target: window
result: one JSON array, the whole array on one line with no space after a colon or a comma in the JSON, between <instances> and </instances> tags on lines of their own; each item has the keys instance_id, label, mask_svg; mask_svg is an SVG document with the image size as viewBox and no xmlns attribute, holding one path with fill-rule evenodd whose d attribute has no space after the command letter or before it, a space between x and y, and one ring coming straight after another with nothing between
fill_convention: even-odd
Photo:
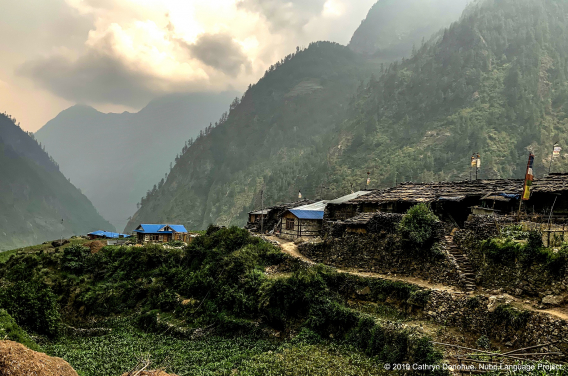
<instances>
[{"instance_id":1,"label":"window","mask_svg":"<svg viewBox=\"0 0 568 376\"><path fill-rule=\"evenodd\" d=\"M286 221L286 230L294 230L294 219L287 218Z\"/></svg>"}]
</instances>

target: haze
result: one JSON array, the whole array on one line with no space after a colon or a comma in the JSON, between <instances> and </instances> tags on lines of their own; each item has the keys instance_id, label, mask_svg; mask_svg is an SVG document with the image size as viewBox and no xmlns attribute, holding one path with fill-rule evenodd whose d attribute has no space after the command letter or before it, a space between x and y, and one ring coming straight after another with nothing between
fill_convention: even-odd
<instances>
[{"instance_id":1,"label":"haze","mask_svg":"<svg viewBox=\"0 0 568 376\"><path fill-rule=\"evenodd\" d=\"M315 0L307 2L296 0L222 0L206 1L146 0L140 1L118 0L22 0L17 2L5 2L0 17L0 33L5 37L0 40L3 57L0 62L0 100L4 110L16 117L26 131L35 131L65 108L77 103L91 105L104 112L137 111L154 98L176 92L219 92L229 90L243 91L262 76L266 68L296 48L317 40L330 40L345 44L373 4L374 0Z\"/></svg>"}]
</instances>

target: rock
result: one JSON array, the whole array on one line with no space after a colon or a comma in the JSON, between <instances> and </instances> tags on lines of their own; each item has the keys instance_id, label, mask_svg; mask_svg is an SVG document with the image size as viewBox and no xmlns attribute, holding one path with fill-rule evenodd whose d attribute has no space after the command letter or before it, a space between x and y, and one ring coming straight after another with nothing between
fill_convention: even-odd
<instances>
[{"instance_id":1,"label":"rock","mask_svg":"<svg viewBox=\"0 0 568 376\"><path fill-rule=\"evenodd\" d=\"M357 291L357 294L360 295L367 295L371 293L371 291L369 287L370 286L366 286L366 287L362 289Z\"/></svg>"},{"instance_id":2,"label":"rock","mask_svg":"<svg viewBox=\"0 0 568 376\"><path fill-rule=\"evenodd\" d=\"M70 241L66 239L62 239L64 240L56 240L51 242L51 245L56 248L70 243Z\"/></svg>"},{"instance_id":3,"label":"rock","mask_svg":"<svg viewBox=\"0 0 568 376\"><path fill-rule=\"evenodd\" d=\"M55 357L51 357L43 353L37 352L29 349L25 346L19 343L6 340L0 341L0 375L25 376L31 375L38 376L78 376L77 372L63 359Z\"/></svg>"},{"instance_id":4,"label":"rock","mask_svg":"<svg viewBox=\"0 0 568 376\"><path fill-rule=\"evenodd\" d=\"M554 306L559 305L563 303L565 299L565 297L560 295L546 295L542 300L542 304L545 305L550 305Z\"/></svg>"}]
</instances>

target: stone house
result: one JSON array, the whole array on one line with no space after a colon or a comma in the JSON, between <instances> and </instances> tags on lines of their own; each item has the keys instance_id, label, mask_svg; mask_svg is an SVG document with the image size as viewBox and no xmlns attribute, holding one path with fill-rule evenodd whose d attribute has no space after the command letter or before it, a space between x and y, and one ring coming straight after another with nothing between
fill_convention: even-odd
<instances>
[{"instance_id":1,"label":"stone house","mask_svg":"<svg viewBox=\"0 0 568 376\"><path fill-rule=\"evenodd\" d=\"M280 233L281 238L289 240L294 240L300 238L314 238L321 235L323 221L324 211L312 210L299 210L293 209L285 212L282 216L282 225Z\"/></svg>"}]
</instances>

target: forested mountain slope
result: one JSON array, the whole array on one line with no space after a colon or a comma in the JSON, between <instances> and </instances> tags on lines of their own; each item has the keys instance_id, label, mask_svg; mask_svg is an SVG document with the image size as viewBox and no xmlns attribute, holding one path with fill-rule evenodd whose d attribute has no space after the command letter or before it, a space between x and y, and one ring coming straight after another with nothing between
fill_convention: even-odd
<instances>
[{"instance_id":1,"label":"forested mountain slope","mask_svg":"<svg viewBox=\"0 0 568 376\"><path fill-rule=\"evenodd\" d=\"M568 62L567 3L557 0L487 0L470 6L460 20L442 33L440 37L419 47L411 58L396 62L385 68L372 68L374 75L363 85L358 86L356 95L318 97L327 91L315 91L294 100L285 99L284 85L280 90L271 78L276 76L289 77L290 71L311 67L303 59L326 62L328 69L324 75L329 85L338 74L333 64L343 47L322 43L313 45L274 70L246 93L241 103L232 110L225 122L195 142L183 156L162 188L148 196L129 227L154 217L159 220L176 220L193 228L206 226L209 222L242 224L247 210L260 204L260 189L265 186L265 204L292 200L300 189L309 198L345 194L363 185L369 171L373 187L386 187L402 181L454 180L468 178L471 153L480 152L482 160L481 178L522 177L530 149L537 154L536 173L542 175L548 167L553 144L556 140L567 150L565 136L568 132L566 67ZM562 171L568 166L565 156L551 164L553 171ZM330 116L320 118L324 126L315 127L314 113L319 110ZM307 105L318 98L331 106ZM289 91L298 81L289 80ZM298 108L305 109L305 114L298 114Z\"/></svg>"},{"instance_id":2,"label":"forested mountain slope","mask_svg":"<svg viewBox=\"0 0 568 376\"><path fill-rule=\"evenodd\" d=\"M0 113L0 250L15 248L39 243L44 241L100 229L114 230L114 227L101 217L88 199L63 176L56 164L32 137L19 128L10 117Z\"/></svg>"},{"instance_id":3,"label":"forested mountain slope","mask_svg":"<svg viewBox=\"0 0 568 376\"><path fill-rule=\"evenodd\" d=\"M568 121L567 116L568 83L566 79L568 60L568 3L560 0L487 0L467 10L460 22L452 25L438 42L421 47L412 58L391 65L379 79L371 81L361 89L350 105L348 119L333 142L328 155L334 157L328 170L331 186L338 190L345 189L350 178L367 170L374 171L373 180L380 186L392 185L397 181L422 181L468 179L471 153L480 152L482 160L481 177L488 178L524 177L529 149L537 155L536 174L541 176L547 172L554 142L558 141L567 150ZM552 164L553 172L566 171L567 161L564 154Z\"/></svg>"},{"instance_id":4,"label":"forested mountain slope","mask_svg":"<svg viewBox=\"0 0 568 376\"><path fill-rule=\"evenodd\" d=\"M395 59L405 56L415 45L419 48L419 42L424 38L428 39L431 35L448 26L459 18L468 3L473 0L379 0L370 10L368 14L354 34L349 44L350 48L354 51L369 55L379 54L384 58L388 57Z\"/></svg>"},{"instance_id":5,"label":"forested mountain slope","mask_svg":"<svg viewBox=\"0 0 568 376\"><path fill-rule=\"evenodd\" d=\"M219 94L181 94L168 96L154 100L138 113L106 114L84 105L74 106L62 112L38 131L36 135L37 139L45 145L47 150L60 164L62 172L78 187L83 191L105 218L118 228L123 229L130 217L136 210L136 205L152 186L164 178L166 173L187 140L198 135L202 128L219 117L236 96L237 92L226 92Z\"/></svg>"},{"instance_id":6,"label":"forested mountain slope","mask_svg":"<svg viewBox=\"0 0 568 376\"><path fill-rule=\"evenodd\" d=\"M245 219L247 210L259 200L259 191L265 183L267 187L265 199L266 203L297 195L298 189L312 178L304 173L319 156L325 153L323 137L333 130L337 120L343 118L344 108L359 82L368 75L374 63L367 61L344 46L327 42L318 42L289 56L270 68L259 82L249 88L240 101L233 103L228 116L224 116L217 127L210 128L189 147L176 164L164 185L153 191L142 201L142 206L127 227L127 232L140 222L179 222L193 229L203 228L212 222L229 223L240 223Z\"/></svg>"}]
</instances>

